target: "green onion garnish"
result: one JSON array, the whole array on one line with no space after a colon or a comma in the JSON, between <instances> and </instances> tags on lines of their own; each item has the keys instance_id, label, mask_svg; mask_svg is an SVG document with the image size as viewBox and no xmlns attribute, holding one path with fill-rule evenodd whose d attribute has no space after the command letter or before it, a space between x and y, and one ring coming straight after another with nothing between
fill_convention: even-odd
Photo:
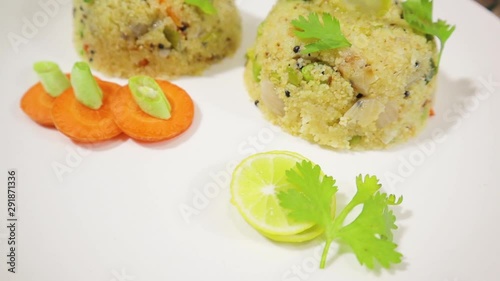
<instances>
[{"instance_id":1,"label":"green onion garnish","mask_svg":"<svg viewBox=\"0 0 500 281\"><path fill-rule=\"evenodd\" d=\"M81 103L86 106L94 110L99 109L102 105L103 96L102 91L99 86L92 74L89 65L85 62L78 62L74 64L71 74L71 83L73 87L75 94L76 99Z\"/></svg>"},{"instance_id":2,"label":"green onion garnish","mask_svg":"<svg viewBox=\"0 0 500 281\"><path fill-rule=\"evenodd\" d=\"M71 87L69 80L56 63L51 62L47 61L41 61L35 63L33 67L39 78L43 87L48 94L54 98L58 96L67 89Z\"/></svg>"},{"instance_id":3,"label":"green onion garnish","mask_svg":"<svg viewBox=\"0 0 500 281\"><path fill-rule=\"evenodd\" d=\"M171 106L160 86L158 84L154 79L148 76L140 75L129 78L129 87L136 102L143 111L151 116L161 119L168 120L171 116Z\"/></svg>"}]
</instances>

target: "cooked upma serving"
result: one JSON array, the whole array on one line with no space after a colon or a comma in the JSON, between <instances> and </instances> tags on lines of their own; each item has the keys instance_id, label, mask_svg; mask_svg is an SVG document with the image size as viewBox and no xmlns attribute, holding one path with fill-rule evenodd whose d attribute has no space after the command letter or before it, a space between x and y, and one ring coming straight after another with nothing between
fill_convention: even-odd
<instances>
[{"instance_id":1,"label":"cooked upma serving","mask_svg":"<svg viewBox=\"0 0 500 281\"><path fill-rule=\"evenodd\" d=\"M335 0L323 1L279 0L258 30L256 43L248 50L245 79L251 98L269 120L290 133L319 144L337 149L379 149L405 141L414 136L424 127L432 109L440 54L433 37L413 27L405 17L415 21L412 8L421 1L414 0L406 7L398 1L361 1ZM446 25L447 38L454 29Z\"/></svg>"},{"instance_id":2,"label":"cooked upma serving","mask_svg":"<svg viewBox=\"0 0 500 281\"><path fill-rule=\"evenodd\" d=\"M241 21L233 0L81 0L74 0L74 36L77 50L95 69L111 75L127 78L138 73L158 77L169 78L184 75L194 75L199 74L211 65L234 53L239 45L241 37Z\"/></svg>"}]
</instances>

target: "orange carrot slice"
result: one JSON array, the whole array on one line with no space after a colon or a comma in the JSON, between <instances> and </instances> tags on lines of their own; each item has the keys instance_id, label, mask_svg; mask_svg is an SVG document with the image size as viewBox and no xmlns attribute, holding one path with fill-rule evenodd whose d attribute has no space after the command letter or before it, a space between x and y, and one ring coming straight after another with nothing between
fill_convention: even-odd
<instances>
[{"instance_id":1,"label":"orange carrot slice","mask_svg":"<svg viewBox=\"0 0 500 281\"><path fill-rule=\"evenodd\" d=\"M23 96L21 100L20 106L23 111L33 120L41 125L46 126L53 127L54 125L51 114L51 111L55 98L51 97L45 90L42 84L39 82L30 88Z\"/></svg>"},{"instance_id":2,"label":"orange carrot slice","mask_svg":"<svg viewBox=\"0 0 500 281\"><path fill-rule=\"evenodd\" d=\"M429 114L431 117L435 116L435 112L434 108L431 108Z\"/></svg>"},{"instance_id":3,"label":"orange carrot slice","mask_svg":"<svg viewBox=\"0 0 500 281\"><path fill-rule=\"evenodd\" d=\"M92 143L111 139L121 134L121 130L115 123L113 119L113 115L110 108L110 99L120 87L119 85L111 82L107 82L96 79L103 93L103 105L97 110L90 109L79 102L76 98L72 88L68 89L55 99L52 109L52 117L55 127L61 132L73 140L79 142L85 142Z\"/></svg>"},{"instance_id":4,"label":"orange carrot slice","mask_svg":"<svg viewBox=\"0 0 500 281\"><path fill-rule=\"evenodd\" d=\"M155 142L170 139L177 136L185 131L191 126L194 116L194 105L192 100L188 94L181 88L167 81L156 80L169 101L171 105L171 119L165 120L153 117L142 111L135 101L127 84L118 90L111 100L111 107L116 123L126 135L137 140L147 142Z\"/></svg>"},{"instance_id":5,"label":"orange carrot slice","mask_svg":"<svg viewBox=\"0 0 500 281\"><path fill-rule=\"evenodd\" d=\"M182 26L182 22L181 21L174 11L172 7L168 7L167 10L167 14L172 20L177 27L181 27Z\"/></svg>"},{"instance_id":6,"label":"orange carrot slice","mask_svg":"<svg viewBox=\"0 0 500 281\"><path fill-rule=\"evenodd\" d=\"M29 89L23 96L21 100L20 105L21 109L34 121L41 125L49 127L54 127L54 124L52 120L51 111L55 98L49 95L43 86L41 82L38 82ZM70 78L70 74L66 74L67 77Z\"/></svg>"}]
</instances>

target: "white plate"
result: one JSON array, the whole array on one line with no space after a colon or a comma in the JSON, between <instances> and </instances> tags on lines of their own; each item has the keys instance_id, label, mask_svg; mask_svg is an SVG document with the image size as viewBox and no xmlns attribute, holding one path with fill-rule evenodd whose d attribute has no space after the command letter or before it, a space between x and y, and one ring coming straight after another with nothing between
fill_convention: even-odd
<instances>
[{"instance_id":1,"label":"white plate","mask_svg":"<svg viewBox=\"0 0 500 281\"><path fill-rule=\"evenodd\" d=\"M209 280L427 280L446 281L497 280L500 273L500 190L496 176L499 172L500 114L500 21L476 3L466 0L442 0L436 2L436 15L457 25L457 29L446 47L439 76L439 86L435 117L422 135L412 142L384 152L340 153L324 149L291 136L269 125L248 98L242 81L244 49L253 41L257 26L272 6L272 1L239 1L244 23L244 42L236 56L210 69L205 77L180 79L175 81L191 94L196 104L196 120L187 133L172 141L151 145L141 145L127 138L103 145L79 147L57 132L35 124L19 110L19 100L24 91L37 80L32 70L33 62L43 59L57 61L66 72L77 59L71 40L71 5L68 0L59 0L56 11L48 16L35 0L26 1L1 1L1 71L0 118L1 134L0 183L0 280L76 281ZM400 227L395 237L405 258L403 263L389 271L371 272L360 266L351 251L334 258L326 270L319 270L315 253L321 245L318 240L301 246L275 244L265 239L248 226L229 202L228 177L232 164L255 152L275 149L296 151L319 163L325 171L338 179L342 202L354 193L354 177L360 173L376 174L381 178L386 191L404 195L406 201L397 212ZM6 182L9 168L18 170L17 274L7 273ZM10 31L27 39L15 49L7 39ZM22 34L24 22L37 20L36 32ZM197 214L182 216L181 208L193 208Z\"/></svg>"}]
</instances>

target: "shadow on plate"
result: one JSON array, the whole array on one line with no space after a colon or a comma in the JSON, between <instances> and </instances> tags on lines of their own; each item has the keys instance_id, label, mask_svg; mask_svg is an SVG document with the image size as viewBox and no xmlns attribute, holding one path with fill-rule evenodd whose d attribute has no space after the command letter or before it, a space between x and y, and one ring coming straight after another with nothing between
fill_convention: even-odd
<instances>
[{"instance_id":1,"label":"shadow on plate","mask_svg":"<svg viewBox=\"0 0 500 281\"><path fill-rule=\"evenodd\" d=\"M160 150L169 149L174 148L185 142L185 141L193 136L200 126L202 117L202 114L200 109L196 103L194 103L195 109L195 113L194 117L193 122L188 130L175 138L159 142L152 142L152 143L136 141L134 139L134 142L146 148Z\"/></svg>"},{"instance_id":2,"label":"shadow on plate","mask_svg":"<svg viewBox=\"0 0 500 281\"><path fill-rule=\"evenodd\" d=\"M71 140L76 145L91 151L104 151L112 149L119 146L128 140L128 136L127 136L123 133L118 136L112 139L105 141L97 143L83 143Z\"/></svg>"},{"instance_id":3,"label":"shadow on plate","mask_svg":"<svg viewBox=\"0 0 500 281\"><path fill-rule=\"evenodd\" d=\"M429 141L436 137L435 134L445 135L457 127L463 119L473 112L467 109L471 100L477 92L473 80L464 78L456 80L452 79L446 72L440 71L438 78L438 86L433 108L436 115L430 118L424 129L414 137L405 143L395 145L384 150L374 150L377 151L383 151L396 152L408 149L418 143ZM319 145L324 149L340 153L352 154L363 153L363 151L336 150L327 146Z\"/></svg>"},{"instance_id":4,"label":"shadow on plate","mask_svg":"<svg viewBox=\"0 0 500 281\"><path fill-rule=\"evenodd\" d=\"M146 148L153 149L161 150L168 149L176 147L188 139L193 136L198 129L201 123L202 116L201 111L195 103L195 114L193 122L189 129L181 135L176 137L172 139L159 142L154 142L150 143L133 140L124 133L110 140L93 144L77 142L73 141L74 144L88 150L95 151L103 151L112 149L130 140L131 140L137 144Z\"/></svg>"},{"instance_id":5,"label":"shadow on plate","mask_svg":"<svg viewBox=\"0 0 500 281\"><path fill-rule=\"evenodd\" d=\"M474 81L470 79L462 79L454 80L446 73L441 71L438 78L438 88L435 99L434 108L436 115L429 120L427 125L421 133L414 139L416 142L420 142L432 139L437 132L441 132L445 134L456 128L460 121L465 118L467 114L474 113L468 109L469 103L476 93L477 93Z\"/></svg>"}]
</instances>

